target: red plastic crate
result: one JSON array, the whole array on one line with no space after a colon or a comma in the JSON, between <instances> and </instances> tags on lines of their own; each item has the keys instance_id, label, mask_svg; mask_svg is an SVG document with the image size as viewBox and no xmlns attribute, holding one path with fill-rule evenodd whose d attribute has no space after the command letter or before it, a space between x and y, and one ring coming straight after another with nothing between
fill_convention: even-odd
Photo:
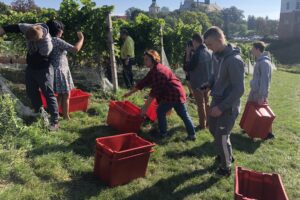
<instances>
[{"instance_id":1,"label":"red plastic crate","mask_svg":"<svg viewBox=\"0 0 300 200\"><path fill-rule=\"evenodd\" d=\"M154 144L143 139L138 136L134 133L129 133L120 135L101 138L96 138L96 151L94 169L94 174L101 180L107 184L112 187L125 184L137 178L146 176L147 167L150 155L153 151Z\"/></svg>"},{"instance_id":2,"label":"red plastic crate","mask_svg":"<svg viewBox=\"0 0 300 200\"><path fill-rule=\"evenodd\" d=\"M240 167L236 167L235 172L235 200L288 200L288 197L285 191L281 178L278 174L274 174L260 173L242 168Z\"/></svg>"},{"instance_id":3,"label":"red plastic crate","mask_svg":"<svg viewBox=\"0 0 300 200\"><path fill-rule=\"evenodd\" d=\"M147 112L146 111L146 115L152 122L153 120L153 122L157 120L157 110L158 104L156 100L157 99L154 99L149 106ZM167 115L171 115L172 112L172 108L171 110L167 112Z\"/></svg>"},{"instance_id":4,"label":"red plastic crate","mask_svg":"<svg viewBox=\"0 0 300 200\"><path fill-rule=\"evenodd\" d=\"M88 108L89 102L89 98L92 95L79 89L73 89L70 94L69 107L69 112L73 112L80 111L86 112ZM41 91L40 91L42 102L44 107L47 108L47 103L45 98ZM60 106L59 111L61 114L62 112L62 110ZM55 94L56 97L59 95Z\"/></svg>"},{"instance_id":5,"label":"red plastic crate","mask_svg":"<svg viewBox=\"0 0 300 200\"><path fill-rule=\"evenodd\" d=\"M121 102L115 101L110 101L109 106L109 110L107 118L107 123L108 125L113 127L118 130L124 132L137 132L139 131L141 126L144 121L143 117L140 115L141 111L140 108L139 108L130 102L128 101Z\"/></svg>"},{"instance_id":6,"label":"red plastic crate","mask_svg":"<svg viewBox=\"0 0 300 200\"><path fill-rule=\"evenodd\" d=\"M240 123L240 127L252 138L258 138L265 139L268 135L272 126L272 124L275 118L275 115L271 109L268 104L262 105L261 106L253 102L248 102L246 105L245 110L241 119Z\"/></svg>"}]
</instances>

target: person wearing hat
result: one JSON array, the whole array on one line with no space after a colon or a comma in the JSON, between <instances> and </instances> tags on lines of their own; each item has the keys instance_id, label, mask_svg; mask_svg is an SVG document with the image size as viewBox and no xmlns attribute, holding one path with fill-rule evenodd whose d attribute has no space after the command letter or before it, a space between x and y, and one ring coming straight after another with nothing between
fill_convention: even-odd
<instances>
[{"instance_id":1,"label":"person wearing hat","mask_svg":"<svg viewBox=\"0 0 300 200\"><path fill-rule=\"evenodd\" d=\"M140 90L147 87L151 88L151 90L148 98L142 109L141 115L144 116L146 113L151 102L156 98L158 104L157 112L159 128L159 136L164 137L168 136L167 127L167 123L166 114L170 109L174 108L177 114L183 121L185 125L188 135L186 139L192 141L196 140L194 126L192 121L188 113L187 108L185 104L186 100L186 94L183 87L182 83L180 81L171 70L171 69L161 64L160 56L157 52L153 50L149 50L144 53L144 63L147 68L150 68L150 70L146 76L142 80L138 82L132 90L124 95L125 98Z\"/></svg>"},{"instance_id":2,"label":"person wearing hat","mask_svg":"<svg viewBox=\"0 0 300 200\"><path fill-rule=\"evenodd\" d=\"M69 67L67 56L67 52L78 53L82 47L84 41L84 37L82 32L77 32L78 42L74 46L61 39L64 31L64 24L57 20L49 20L47 23L51 36L52 36L53 50L50 57L52 64L54 68L54 92L58 94L58 101L59 107L60 105L62 109L63 119L70 120L69 113L69 105L70 93L74 86L73 80L71 74Z\"/></svg>"},{"instance_id":3,"label":"person wearing hat","mask_svg":"<svg viewBox=\"0 0 300 200\"><path fill-rule=\"evenodd\" d=\"M133 87L134 81L133 77L132 66L134 65L135 59L135 53L134 40L130 37L128 32L126 29L122 29L120 33L121 39L123 40L123 44L121 47L121 56L123 67L123 77L127 88L129 89Z\"/></svg>"}]
</instances>

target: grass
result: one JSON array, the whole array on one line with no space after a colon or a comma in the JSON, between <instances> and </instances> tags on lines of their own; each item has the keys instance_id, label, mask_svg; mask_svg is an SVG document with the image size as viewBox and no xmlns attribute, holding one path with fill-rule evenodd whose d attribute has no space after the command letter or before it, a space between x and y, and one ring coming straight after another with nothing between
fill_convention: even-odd
<instances>
[{"instance_id":1,"label":"grass","mask_svg":"<svg viewBox=\"0 0 300 200\"><path fill-rule=\"evenodd\" d=\"M3 136L0 145L0 199L10 200L21 199L56 199L98 199L109 200L116 199L139 200L154 200L195 199L210 200L233 199L234 177L226 178L217 178L214 174L215 169L213 140L208 131L197 132L197 142L182 142L186 135L183 124L176 115L172 114L168 121L172 138L157 141L150 137L145 127L140 133L144 138L157 143L155 150L150 159L146 178L137 179L126 185L113 188L107 187L93 176L93 169L95 138L118 133L106 125L106 115L108 111L108 100L101 99L102 95L95 93L92 102L91 107L87 113L71 113L72 121L61 121L61 131L54 133L47 133L38 121L25 129L16 136ZM270 99L271 106L277 117L274 126L275 140L271 141L252 140L240 132L237 122L232 135L232 142L237 165L264 172L275 172L281 174L286 189L290 199L297 199L300 195L299 187L300 183L299 171L300 165L300 87L299 83L300 75L279 71L274 73ZM141 93L129 99L139 105L143 103L142 97L145 93ZM195 122L197 121L196 106L190 103L189 111ZM113 99L119 99L123 91L120 91L117 95L113 95ZM244 106L246 94L243 99Z\"/></svg>"}]
</instances>

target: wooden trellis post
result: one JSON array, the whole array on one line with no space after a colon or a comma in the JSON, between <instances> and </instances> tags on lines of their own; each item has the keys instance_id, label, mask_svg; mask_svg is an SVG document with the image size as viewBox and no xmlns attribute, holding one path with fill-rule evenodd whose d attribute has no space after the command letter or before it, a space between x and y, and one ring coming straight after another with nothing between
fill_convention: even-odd
<instances>
[{"instance_id":1,"label":"wooden trellis post","mask_svg":"<svg viewBox=\"0 0 300 200\"><path fill-rule=\"evenodd\" d=\"M115 93L118 89L118 83L117 70L117 66L116 61L114 48L113 31L111 16L111 14L109 14L107 18L108 30L108 37L110 52L110 56L111 70L112 74L113 86Z\"/></svg>"}]
</instances>

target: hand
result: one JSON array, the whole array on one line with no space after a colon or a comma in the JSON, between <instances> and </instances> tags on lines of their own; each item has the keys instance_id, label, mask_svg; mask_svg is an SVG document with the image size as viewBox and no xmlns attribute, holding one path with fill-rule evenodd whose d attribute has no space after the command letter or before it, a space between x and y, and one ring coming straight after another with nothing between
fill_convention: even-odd
<instances>
[{"instance_id":1,"label":"hand","mask_svg":"<svg viewBox=\"0 0 300 200\"><path fill-rule=\"evenodd\" d=\"M77 32L77 36L79 40L84 39L84 36L82 32Z\"/></svg>"},{"instance_id":2,"label":"hand","mask_svg":"<svg viewBox=\"0 0 300 200\"><path fill-rule=\"evenodd\" d=\"M4 34L5 36L5 31L1 26L0 29L0 36L1 38Z\"/></svg>"},{"instance_id":3,"label":"hand","mask_svg":"<svg viewBox=\"0 0 300 200\"><path fill-rule=\"evenodd\" d=\"M222 111L220 110L218 106L213 107L210 111L210 116L213 117L220 117L222 115Z\"/></svg>"}]
</instances>

